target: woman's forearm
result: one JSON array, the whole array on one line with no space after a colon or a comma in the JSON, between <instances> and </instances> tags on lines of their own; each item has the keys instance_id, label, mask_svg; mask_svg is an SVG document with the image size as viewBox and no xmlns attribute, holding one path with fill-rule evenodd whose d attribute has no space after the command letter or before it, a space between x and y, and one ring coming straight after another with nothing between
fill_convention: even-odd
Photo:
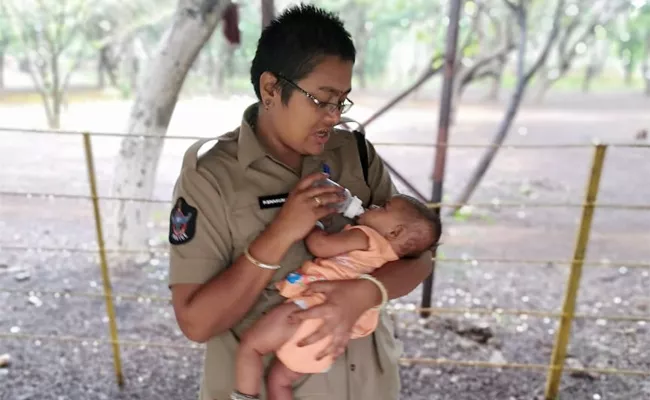
<instances>
[{"instance_id":1,"label":"woman's forearm","mask_svg":"<svg viewBox=\"0 0 650 400\"><path fill-rule=\"evenodd\" d=\"M419 258L413 259L401 259L386 264L374 271L372 275L383 284L387 291L389 299L394 299L406 295L412 291L423 281L427 278L432 271L432 253L426 250ZM382 298L379 289L372 282L366 281L364 283L368 288L368 293L372 293L368 298L370 308L381 303Z\"/></svg>"},{"instance_id":2,"label":"woman's forearm","mask_svg":"<svg viewBox=\"0 0 650 400\"><path fill-rule=\"evenodd\" d=\"M384 284L390 299L398 298L406 295L412 291L432 273L432 253L429 251L425 251L418 258L404 259L394 261L386 264L375 271L372 275Z\"/></svg>"},{"instance_id":3,"label":"woman's forearm","mask_svg":"<svg viewBox=\"0 0 650 400\"><path fill-rule=\"evenodd\" d=\"M247 258L242 255L227 268L202 286L190 297L185 306L186 323L191 326L187 330L193 332L191 339L202 342L234 326L253 306L260 294L270 281L275 271L261 268L249 262ZM250 244L249 249L250 254L261 262L268 264L279 264L293 243L274 231L272 227L263 232Z\"/></svg>"}]
</instances>

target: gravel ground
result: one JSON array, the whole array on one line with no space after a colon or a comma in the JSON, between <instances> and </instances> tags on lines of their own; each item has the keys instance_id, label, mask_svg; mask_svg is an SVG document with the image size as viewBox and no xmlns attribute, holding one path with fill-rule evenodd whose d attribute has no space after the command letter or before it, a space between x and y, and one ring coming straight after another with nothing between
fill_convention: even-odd
<instances>
[{"instance_id":1,"label":"gravel ground","mask_svg":"<svg viewBox=\"0 0 650 400\"><path fill-rule=\"evenodd\" d=\"M183 338L174 322L170 305L165 301L141 299L145 295L168 297L166 286L167 255L155 253L150 261L134 267L111 270L113 290L123 296L115 301L120 338L128 343L121 348L126 385L120 391L115 383L99 267L95 254L4 250L0 254L0 353L11 357L9 366L0 368L0 399L194 399L198 386L203 351ZM437 307L482 308L559 311L569 268L553 262L511 264L478 262L474 258L570 259L580 209L492 207L474 212L464 221L447 220L442 256L469 260L465 264L442 262L437 266L434 303ZM483 317L473 314L441 314L422 322L411 310L420 298L420 289L394 303L399 337L405 344L404 357L542 364L549 362L557 321L532 315ZM650 217L649 212L604 210L596 213L588 257L592 261L613 260L610 267L589 267L584 270L577 312L648 317L650 269L619 264L618 260L649 261ZM544 107L527 107L521 114L509 143L584 142L595 136L610 140L629 141L637 128L649 127L648 103L632 96L612 94L608 97L550 99ZM503 150L474 199L478 202L515 201L580 202L588 168L590 150L531 152ZM544 393L545 371L405 363L402 369L404 400L487 400L536 399ZM93 247L94 232L89 204L77 200L7 197L0 204L0 246L23 245ZM0 172L4 190L85 194L87 188L77 139L63 139L53 155L51 142L38 145L24 139L1 144L8 168ZM567 365L595 368L620 368L650 371L648 322L581 319L574 324ZM610 203L648 204L650 196L646 178L650 172L647 149L611 149L603 180L600 200ZM640 400L650 398L650 378L638 376L565 373L559 398ZM430 136L435 116L424 108L436 105L416 103L388 117L377 127L376 140L386 140L397 124L411 121L403 141L417 141ZM498 120L497 107L471 106L461 109L453 140L463 143L485 142ZM423 190L428 190L427 172L413 159L429 160L431 149L381 148L379 152ZM471 149L450 150L447 190L456 193L479 152ZM157 198L167 198L183 145L167 147L156 192ZM110 181L110 160L116 149L102 143L98 148L98 175L104 191ZM165 233L166 206L152 210L151 238L154 246ZM42 162L44 157L55 158L58 172L27 168ZM179 347L143 347L142 341L171 344ZM59 336L59 341L41 338L19 338L14 335ZM362 118L373 106L369 100L356 117ZM180 120L192 117L187 108L180 107ZM88 339L66 341L66 336Z\"/></svg>"}]
</instances>

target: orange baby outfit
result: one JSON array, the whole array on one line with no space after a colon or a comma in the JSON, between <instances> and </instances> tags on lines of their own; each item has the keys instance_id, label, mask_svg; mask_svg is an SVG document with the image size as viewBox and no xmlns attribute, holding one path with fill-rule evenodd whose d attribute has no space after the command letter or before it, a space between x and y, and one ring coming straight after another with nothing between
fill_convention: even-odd
<instances>
[{"instance_id":1,"label":"orange baby outfit","mask_svg":"<svg viewBox=\"0 0 650 400\"><path fill-rule=\"evenodd\" d=\"M325 295L318 293L303 295L308 283L319 280L335 280L356 279L362 274L368 274L388 262L399 259L388 241L375 230L363 225L354 226L348 225L343 230L357 229L362 230L368 237L368 250L356 250L334 257L326 259L320 258L305 262L299 270L290 274L282 281L277 284L280 294L304 309L312 307L325 301ZM296 346L299 341L315 332L324 322L320 319L310 319L302 322L296 332L276 353L280 361L292 371L300 373L317 373L326 372L334 361L330 355L320 360L315 360L318 353L329 346L331 340L331 336L326 337L313 344L302 347ZM379 311L375 309L365 311L354 325L351 334L351 339L367 336L373 332L377 325L379 317Z\"/></svg>"}]
</instances>

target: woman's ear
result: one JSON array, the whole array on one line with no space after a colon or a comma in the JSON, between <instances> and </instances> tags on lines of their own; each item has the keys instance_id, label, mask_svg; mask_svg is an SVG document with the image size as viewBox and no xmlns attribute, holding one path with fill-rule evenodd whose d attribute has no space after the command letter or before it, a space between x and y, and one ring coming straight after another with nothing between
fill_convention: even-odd
<instances>
[{"instance_id":1,"label":"woman's ear","mask_svg":"<svg viewBox=\"0 0 650 400\"><path fill-rule=\"evenodd\" d=\"M263 73L260 77L260 91L263 101L269 99L271 100L279 93L278 88L278 80L276 76L271 73L267 71Z\"/></svg>"}]
</instances>

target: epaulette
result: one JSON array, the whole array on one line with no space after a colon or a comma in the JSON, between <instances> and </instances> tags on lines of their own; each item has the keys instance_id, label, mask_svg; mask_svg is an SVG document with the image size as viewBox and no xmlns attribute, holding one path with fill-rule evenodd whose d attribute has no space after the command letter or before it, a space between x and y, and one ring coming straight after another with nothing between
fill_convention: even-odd
<instances>
[{"instance_id":1,"label":"epaulette","mask_svg":"<svg viewBox=\"0 0 650 400\"><path fill-rule=\"evenodd\" d=\"M199 153L201 147L210 141L218 141L218 138L203 138L193 143L186 151L183 157L182 167L187 168L196 169L198 165Z\"/></svg>"}]
</instances>

